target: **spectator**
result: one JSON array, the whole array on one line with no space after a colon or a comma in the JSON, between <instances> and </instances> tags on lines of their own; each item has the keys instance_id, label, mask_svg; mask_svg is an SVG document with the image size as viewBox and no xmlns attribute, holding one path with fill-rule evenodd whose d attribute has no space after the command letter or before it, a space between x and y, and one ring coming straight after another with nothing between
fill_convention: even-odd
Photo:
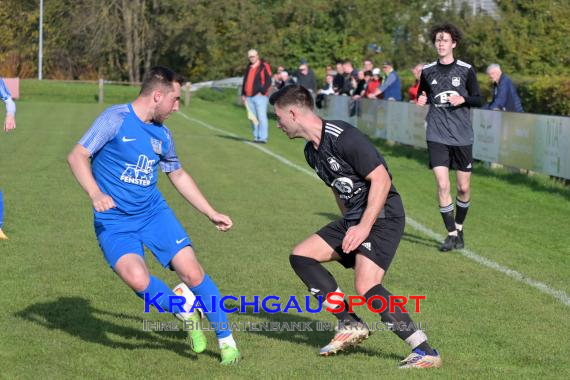
<instances>
[{"instance_id":1,"label":"spectator","mask_svg":"<svg viewBox=\"0 0 570 380\"><path fill-rule=\"evenodd\" d=\"M268 99L268 92L271 85L271 72L270 65L265 61L260 59L257 51L251 48L248 52L249 63L245 71L242 86L242 101L247 103L248 107L255 116L258 123L252 122L252 127L254 142L259 143L266 143L268 139L268 121L267 117Z\"/></svg>"},{"instance_id":2,"label":"spectator","mask_svg":"<svg viewBox=\"0 0 570 380\"><path fill-rule=\"evenodd\" d=\"M496 64L490 64L488 67L486 72L493 83L493 99L490 103L483 106L484 109L505 111L510 112L524 112L520 99L517 93L517 90L510 78L501 71L500 65Z\"/></svg>"},{"instance_id":3,"label":"spectator","mask_svg":"<svg viewBox=\"0 0 570 380\"><path fill-rule=\"evenodd\" d=\"M409 100L410 102L415 103L417 99L417 95L420 83L421 74L423 69L424 63L418 63L417 65L413 67L411 71L416 79L415 84L411 86L408 90Z\"/></svg>"},{"instance_id":4,"label":"spectator","mask_svg":"<svg viewBox=\"0 0 570 380\"><path fill-rule=\"evenodd\" d=\"M327 95L333 95L335 94L333 81L334 83L334 76L331 74L327 74L325 78L325 84L322 89L320 89L318 93L320 94Z\"/></svg>"},{"instance_id":5,"label":"spectator","mask_svg":"<svg viewBox=\"0 0 570 380\"><path fill-rule=\"evenodd\" d=\"M326 75L325 79L325 83L322 89L319 90L315 100L315 104L317 108L322 108L325 96L330 95L335 95L335 92L333 84L334 78L334 74L330 73Z\"/></svg>"},{"instance_id":6,"label":"spectator","mask_svg":"<svg viewBox=\"0 0 570 380\"><path fill-rule=\"evenodd\" d=\"M365 97L373 99L376 99L377 97L378 90L382 82L380 70L379 68L374 68L372 71L372 77L368 83L367 82L367 87L365 93Z\"/></svg>"},{"instance_id":7,"label":"spectator","mask_svg":"<svg viewBox=\"0 0 570 380\"><path fill-rule=\"evenodd\" d=\"M352 78L357 76L358 72L354 68L352 62L349 60L345 60L342 65L343 67L344 75L343 73L344 81L343 86L341 91L339 95L346 95L351 96L355 88L353 87L352 82Z\"/></svg>"},{"instance_id":8,"label":"spectator","mask_svg":"<svg viewBox=\"0 0 570 380\"><path fill-rule=\"evenodd\" d=\"M314 71L310 69L306 61L302 60L298 70L295 75L297 84L302 86L309 90L313 95L316 93L316 77Z\"/></svg>"},{"instance_id":9,"label":"spectator","mask_svg":"<svg viewBox=\"0 0 570 380\"><path fill-rule=\"evenodd\" d=\"M296 83L294 81L289 75L287 71L283 70L279 75L279 78L277 82L275 87L279 90L280 89L287 85Z\"/></svg>"},{"instance_id":10,"label":"spectator","mask_svg":"<svg viewBox=\"0 0 570 380\"><path fill-rule=\"evenodd\" d=\"M360 99L364 94L366 89L367 81L365 74L363 70L359 70L357 74L357 77L353 77L353 81L352 85L355 89L352 96L352 99ZM369 80L370 76L368 76Z\"/></svg>"},{"instance_id":11,"label":"spectator","mask_svg":"<svg viewBox=\"0 0 570 380\"><path fill-rule=\"evenodd\" d=\"M363 62L363 70L364 72L368 71L372 71L374 67L373 63L371 59L365 59Z\"/></svg>"},{"instance_id":12,"label":"spectator","mask_svg":"<svg viewBox=\"0 0 570 380\"><path fill-rule=\"evenodd\" d=\"M333 83L333 87L335 91L335 94L338 95L342 92L342 89L344 85L344 72L343 63L339 61L339 62L336 63L336 74L334 77Z\"/></svg>"},{"instance_id":13,"label":"spectator","mask_svg":"<svg viewBox=\"0 0 570 380\"><path fill-rule=\"evenodd\" d=\"M402 100L400 79L393 67L393 64L390 62L385 62L383 65L383 70L386 76L385 80L377 91L376 96L380 95L386 100L393 100L400 101Z\"/></svg>"}]
</instances>

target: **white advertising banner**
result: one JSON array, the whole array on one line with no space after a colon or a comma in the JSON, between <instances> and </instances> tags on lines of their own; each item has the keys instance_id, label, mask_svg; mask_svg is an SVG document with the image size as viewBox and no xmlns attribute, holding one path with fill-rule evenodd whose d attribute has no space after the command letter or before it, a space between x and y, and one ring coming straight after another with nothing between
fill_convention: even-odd
<instances>
[{"instance_id":1,"label":"white advertising banner","mask_svg":"<svg viewBox=\"0 0 570 380\"><path fill-rule=\"evenodd\" d=\"M500 143L502 118L503 112L495 111L485 111L474 109L472 112L472 124L474 135L473 157L479 160L496 163L499 162Z\"/></svg>"}]
</instances>

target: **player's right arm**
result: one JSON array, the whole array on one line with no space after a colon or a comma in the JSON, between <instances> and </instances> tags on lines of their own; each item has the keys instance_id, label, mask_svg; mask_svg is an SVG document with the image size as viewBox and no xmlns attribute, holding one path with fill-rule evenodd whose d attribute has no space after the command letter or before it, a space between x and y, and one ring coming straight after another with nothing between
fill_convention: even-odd
<instances>
[{"instance_id":1,"label":"player's right arm","mask_svg":"<svg viewBox=\"0 0 570 380\"><path fill-rule=\"evenodd\" d=\"M4 123L4 129L6 133L16 128L15 114L16 112L16 106L6 85L4 81L0 77L0 97L6 106L6 115Z\"/></svg>"},{"instance_id":2,"label":"player's right arm","mask_svg":"<svg viewBox=\"0 0 570 380\"><path fill-rule=\"evenodd\" d=\"M67 160L73 174L81 186L91 199L94 209L98 212L104 212L116 206L112 198L108 195L102 192L95 180L91 168L90 157L103 148L104 145L116 136L126 114L126 106L122 105L118 105L109 108L100 115L93 123L90 128L72 150L68 156Z\"/></svg>"},{"instance_id":3,"label":"player's right arm","mask_svg":"<svg viewBox=\"0 0 570 380\"><path fill-rule=\"evenodd\" d=\"M425 106L428 102L428 97L427 97L430 91L430 88L423 71L420 78L420 83L417 94L418 94L416 104L420 106Z\"/></svg>"},{"instance_id":4,"label":"player's right arm","mask_svg":"<svg viewBox=\"0 0 570 380\"><path fill-rule=\"evenodd\" d=\"M93 176L90 163L90 159L91 153L80 144L76 144L75 146L69 154L67 160L73 174L78 182L91 199L94 209L99 212L103 212L112 208L116 207L112 198L108 195L102 192L96 182Z\"/></svg>"}]
</instances>

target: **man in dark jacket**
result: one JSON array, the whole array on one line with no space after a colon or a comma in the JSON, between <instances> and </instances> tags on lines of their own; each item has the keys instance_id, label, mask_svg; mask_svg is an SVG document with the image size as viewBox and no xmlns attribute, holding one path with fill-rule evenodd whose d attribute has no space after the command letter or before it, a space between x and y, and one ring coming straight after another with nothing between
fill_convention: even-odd
<instances>
[{"instance_id":1,"label":"man in dark jacket","mask_svg":"<svg viewBox=\"0 0 570 380\"><path fill-rule=\"evenodd\" d=\"M491 102L483 107L484 109L505 111L510 112L524 112L519 96L518 96L516 88L509 77L502 73L500 66L497 64L490 64L487 69L487 73L489 77L493 82L493 98Z\"/></svg>"},{"instance_id":2,"label":"man in dark jacket","mask_svg":"<svg viewBox=\"0 0 570 380\"><path fill-rule=\"evenodd\" d=\"M248 114L252 114L252 126L254 142L259 143L267 143L268 139L268 121L267 117L268 97L268 92L271 85L271 72L270 65L266 62L260 59L257 51L253 49L248 51L248 58L250 62L245 70L242 86L242 100L248 109Z\"/></svg>"},{"instance_id":3,"label":"man in dark jacket","mask_svg":"<svg viewBox=\"0 0 570 380\"><path fill-rule=\"evenodd\" d=\"M295 75L296 83L304 87L310 91L315 97L317 84L316 83L316 77L314 71L310 68L305 60L302 60L298 70Z\"/></svg>"}]
</instances>

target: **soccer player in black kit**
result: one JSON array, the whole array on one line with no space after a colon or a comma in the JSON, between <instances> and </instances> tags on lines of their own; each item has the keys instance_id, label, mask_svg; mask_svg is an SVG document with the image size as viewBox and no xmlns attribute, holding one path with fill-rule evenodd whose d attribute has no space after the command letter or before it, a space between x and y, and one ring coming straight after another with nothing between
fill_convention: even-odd
<instances>
[{"instance_id":1,"label":"soccer player in black kit","mask_svg":"<svg viewBox=\"0 0 570 380\"><path fill-rule=\"evenodd\" d=\"M442 24L431 29L431 37L438 54L438 60L424 66L419 84L417 105L422 106L427 104L431 105L426 118L427 126L426 136L429 156L429 164L434 173L437 185L440 210L448 234L440 248L441 252L464 248L463 226L470 204L470 178L473 164L472 151L474 137L470 117L470 107L480 107L483 101L474 69L471 65L454 58L453 51L461 39L462 35L458 28L450 24ZM456 170L457 180L457 191L455 216L451 194L449 174L450 169Z\"/></svg>"},{"instance_id":2,"label":"soccer player in black kit","mask_svg":"<svg viewBox=\"0 0 570 380\"><path fill-rule=\"evenodd\" d=\"M294 270L315 297L322 297L324 305L340 311L341 306L325 301L330 292L341 292L333 276L321 263L338 260L345 268L354 268L356 292L367 300L374 296L381 296L389 303L391 294L381 283L395 254L404 230L405 222L404 210L400 196L392 183L386 162L369 140L357 129L345 122L323 120L314 113L312 96L308 90L299 85L289 85L270 96L270 102L275 108L279 128L290 138L303 138L307 141L304 152L307 161L317 174L332 190L343 215L297 245L290 256L290 262ZM409 315L398 308L391 314L388 307L379 315L384 323L401 327L393 330L398 336L411 346L412 352L402 363L401 368L419 368L440 367L442 363L439 353L428 344L424 331L416 330ZM356 314L348 312L346 300L344 310L334 314L339 319L339 327L332 341L320 350L320 355L327 356L354 346L368 337L369 331ZM380 309L384 303L376 297L371 304L376 309Z\"/></svg>"}]
</instances>

